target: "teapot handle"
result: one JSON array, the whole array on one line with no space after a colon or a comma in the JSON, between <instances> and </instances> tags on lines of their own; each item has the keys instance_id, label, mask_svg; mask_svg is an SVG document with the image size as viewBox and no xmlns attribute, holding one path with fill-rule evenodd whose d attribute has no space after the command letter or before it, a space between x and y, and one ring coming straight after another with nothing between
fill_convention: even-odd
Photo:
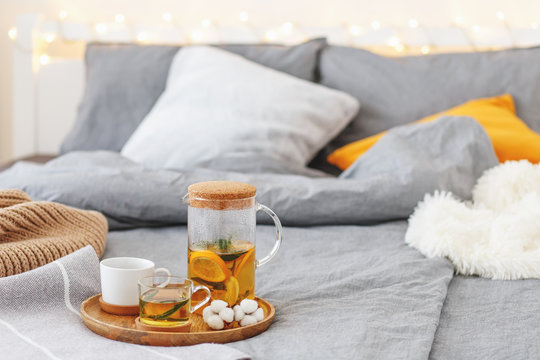
<instances>
[{"instance_id":1,"label":"teapot handle","mask_svg":"<svg viewBox=\"0 0 540 360\"><path fill-rule=\"evenodd\" d=\"M276 214L269 208L267 206L257 203L256 208L257 211L262 210L271 217L274 222L276 229L276 240L274 245L272 249L269 254L260 260L256 260L255 264L257 268L265 264L271 260L278 252L281 245L282 239L282 226L280 221Z\"/></svg>"}]
</instances>

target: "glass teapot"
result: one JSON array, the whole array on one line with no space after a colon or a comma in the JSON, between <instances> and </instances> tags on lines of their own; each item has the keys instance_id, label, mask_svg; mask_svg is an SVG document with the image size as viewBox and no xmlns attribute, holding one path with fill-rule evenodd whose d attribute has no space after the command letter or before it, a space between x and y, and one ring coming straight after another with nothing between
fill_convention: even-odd
<instances>
[{"instance_id":1,"label":"glass teapot","mask_svg":"<svg viewBox=\"0 0 540 360\"><path fill-rule=\"evenodd\" d=\"M196 285L205 285L211 290L212 300L218 299L226 301L231 307L246 298L254 298L255 278L255 269L271 260L277 253L281 244L282 227L279 219L273 211L267 207L256 202L255 198L256 190L254 186L244 183L228 181L211 181L192 184L188 189L188 194L184 197L184 201L189 204L188 213L188 276ZM256 213L261 209L273 219L276 229L276 238L273 248L267 256L257 261L255 255L255 241ZM200 299L192 298L196 302Z\"/></svg>"}]
</instances>

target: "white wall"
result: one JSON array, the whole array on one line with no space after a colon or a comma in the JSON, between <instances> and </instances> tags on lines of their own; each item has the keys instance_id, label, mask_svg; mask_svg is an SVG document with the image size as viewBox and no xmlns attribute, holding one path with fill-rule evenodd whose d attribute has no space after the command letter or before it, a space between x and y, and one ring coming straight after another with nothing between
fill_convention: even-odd
<instances>
[{"instance_id":1,"label":"white wall","mask_svg":"<svg viewBox=\"0 0 540 360\"><path fill-rule=\"evenodd\" d=\"M477 24L483 26L491 26L498 23L494 13L500 10L504 11L507 23L522 26L528 26L533 22L540 22L540 1L526 0L411 0L404 1L394 0L229 0L56 0L0 0L0 162L8 160L12 157L12 101L12 55L13 44L7 37L8 29L14 25L19 14L32 12L44 14L45 18L54 19L61 10L66 10L70 19L77 21L92 22L111 21L116 13L120 13L126 15L126 21L155 23L161 21L162 12L170 12L179 23L188 26L198 25L203 18L210 18L224 25L237 23L240 11L247 11L251 22L258 25L271 27L286 21L290 21L309 26L334 27L344 23L366 25L376 18L383 23L404 24L411 18L415 18L427 26L446 26L457 16L461 16L467 25Z\"/></svg>"}]
</instances>

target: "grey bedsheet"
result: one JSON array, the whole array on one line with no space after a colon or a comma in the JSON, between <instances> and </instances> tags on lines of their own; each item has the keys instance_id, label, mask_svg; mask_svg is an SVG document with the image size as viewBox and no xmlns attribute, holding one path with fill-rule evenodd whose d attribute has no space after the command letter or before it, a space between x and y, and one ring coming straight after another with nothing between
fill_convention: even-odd
<instances>
[{"instance_id":1,"label":"grey bedsheet","mask_svg":"<svg viewBox=\"0 0 540 360\"><path fill-rule=\"evenodd\" d=\"M276 318L268 331L256 337L228 345L259 359L427 359L438 322L440 312L453 271L450 263L443 259L427 259L418 252L403 243L406 222L396 222L374 226L334 226L303 228L286 227L284 244L277 257L256 271L256 294L272 302L276 307ZM104 257L125 256L137 256L151 259L159 266L169 267L174 273L185 274L187 267L187 235L185 227L171 227L156 229L138 229L111 232ZM264 256L275 236L273 226L259 226L257 234L257 257Z\"/></svg>"},{"instance_id":2,"label":"grey bedsheet","mask_svg":"<svg viewBox=\"0 0 540 360\"><path fill-rule=\"evenodd\" d=\"M539 309L540 295L540 280L523 280L511 281L493 280L469 276L455 276L449 285L447 297L443 309L430 356L431 359L540 359L540 313Z\"/></svg>"}]
</instances>

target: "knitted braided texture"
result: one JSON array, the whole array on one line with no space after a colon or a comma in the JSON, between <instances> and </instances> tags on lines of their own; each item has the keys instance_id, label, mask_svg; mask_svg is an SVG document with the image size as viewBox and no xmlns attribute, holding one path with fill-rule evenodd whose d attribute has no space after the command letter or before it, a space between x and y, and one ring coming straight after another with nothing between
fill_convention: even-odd
<instances>
[{"instance_id":1,"label":"knitted braided texture","mask_svg":"<svg viewBox=\"0 0 540 360\"><path fill-rule=\"evenodd\" d=\"M88 245L92 245L99 258L103 254L108 230L107 222L104 216L98 212L81 210L55 203L33 201L25 192L18 190L0 190L0 278L24 272L46 264Z\"/></svg>"}]
</instances>

